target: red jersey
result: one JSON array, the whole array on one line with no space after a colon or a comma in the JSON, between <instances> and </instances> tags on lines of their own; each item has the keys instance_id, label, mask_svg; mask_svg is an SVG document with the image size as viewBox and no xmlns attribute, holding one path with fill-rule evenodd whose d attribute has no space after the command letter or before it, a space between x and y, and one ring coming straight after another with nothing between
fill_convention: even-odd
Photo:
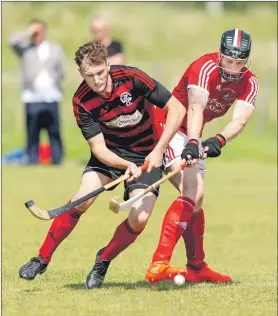
<instances>
[{"instance_id":1,"label":"red jersey","mask_svg":"<svg viewBox=\"0 0 278 316\"><path fill-rule=\"evenodd\" d=\"M188 89L192 87L197 87L208 93L209 97L208 102L204 111L204 119L203 126L208 122L225 114L236 100L240 100L245 102L247 106L253 107L257 96L259 87L258 80L254 74L249 70L244 74L242 78L231 82L221 80L218 68L218 52L217 52L204 55L192 63L187 69L177 85L174 89L172 94L188 109ZM181 129L182 132L186 134L187 130L187 116L186 114Z\"/></svg>"}]
</instances>

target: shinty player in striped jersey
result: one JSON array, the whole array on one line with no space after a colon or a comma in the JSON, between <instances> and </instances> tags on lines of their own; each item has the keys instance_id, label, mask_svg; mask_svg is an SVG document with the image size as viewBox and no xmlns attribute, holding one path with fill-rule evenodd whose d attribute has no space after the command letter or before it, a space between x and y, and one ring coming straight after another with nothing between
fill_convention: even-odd
<instances>
[{"instance_id":1,"label":"shinty player in striped jersey","mask_svg":"<svg viewBox=\"0 0 278 316\"><path fill-rule=\"evenodd\" d=\"M164 170L163 157L170 139L174 136L182 122L185 112L183 105L162 85L137 68L119 65L110 66L107 60L107 49L98 42L90 42L79 48L75 54L75 61L81 75L84 79L74 95L73 104L76 121L89 145L91 152L91 157L83 173L80 187L72 200L73 201L103 186L124 173L130 174L131 178L125 184L125 199L138 194L147 187L160 179ZM86 288L97 288L101 286L110 263L117 255L134 242L144 228L150 216L159 191L154 190L132 205L128 218L118 226L112 239L106 246L98 251L95 264L86 279ZM20 268L19 273L21 278L32 280L38 275L45 272L54 252L61 242L69 235L76 225L80 217L93 203L96 197L94 197L75 208L55 218L41 247L38 255ZM168 112L166 126L161 136L155 124L154 113L154 105ZM145 162L149 163L147 171L142 173L139 167ZM169 267L168 272L176 273L175 268ZM97 234L98 227L94 227Z\"/></svg>"},{"instance_id":2,"label":"shinty player in striped jersey","mask_svg":"<svg viewBox=\"0 0 278 316\"><path fill-rule=\"evenodd\" d=\"M221 38L219 51L201 56L190 65L175 88L173 94L185 107L187 111L183 124L179 131L170 142L167 150L166 165L166 172L173 171L180 163L181 159L186 159L198 158L200 144L207 153L201 158L212 157L219 157L222 147L241 133L252 114L259 87L257 78L249 69L250 62L249 58L251 50L251 38L249 34L239 29L233 29L224 32ZM203 245L203 239L205 227L204 213L202 208L204 185L203 177L205 170L205 161L200 159L194 167L185 169L178 175L169 180L180 193L179 197L172 203L165 215L162 226L160 238L158 245L146 274L146 280L150 282L158 282L165 279L165 273L168 269L173 250L180 237L183 237L186 249L187 261L186 269L182 272L188 282L231 282L232 280L229 276L218 273L210 269L204 260L205 256ZM234 107L232 119L219 134L204 141L200 139L205 124L216 118L223 116L234 103ZM159 121L163 124L165 117L163 112Z\"/></svg>"}]
</instances>

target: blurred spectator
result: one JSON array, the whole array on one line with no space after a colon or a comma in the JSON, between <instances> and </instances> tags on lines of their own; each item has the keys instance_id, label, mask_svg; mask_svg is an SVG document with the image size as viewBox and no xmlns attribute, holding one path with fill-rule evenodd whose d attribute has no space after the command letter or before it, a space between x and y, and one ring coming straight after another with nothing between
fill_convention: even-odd
<instances>
[{"instance_id":1,"label":"blurred spectator","mask_svg":"<svg viewBox=\"0 0 278 316\"><path fill-rule=\"evenodd\" d=\"M65 75L65 60L64 53L60 45L55 43L50 42L45 39L46 27L44 23L38 20L33 20L26 31L13 34L9 39L8 43L14 50L21 60L21 99L25 104L25 108L27 135L27 143L26 148L29 164L39 164L39 154L40 132L44 127L48 132L51 148L52 164L61 164L63 154L63 150L60 133L59 103L62 98L61 82Z\"/></svg>"},{"instance_id":2,"label":"blurred spectator","mask_svg":"<svg viewBox=\"0 0 278 316\"><path fill-rule=\"evenodd\" d=\"M222 1L216 1L218 2L212 1L206 1L205 4L206 11L211 15L219 15L223 14L224 6L224 2Z\"/></svg>"},{"instance_id":3,"label":"blurred spectator","mask_svg":"<svg viewBox=\"0 0 278 316\"><path fill-rule=\"evenodd\" d=\"M94 17L91 21L90 30L94 40L98 41L105 46L106 46L108 52L108 56L107 60L109 61L111 65L115 65L122 64L124 63L124 59L123 46L121 42L117 40L113 40L110 35L109 32L109 28L107 23L103 18L99 17Z\"/></svg>"}]
</instances>

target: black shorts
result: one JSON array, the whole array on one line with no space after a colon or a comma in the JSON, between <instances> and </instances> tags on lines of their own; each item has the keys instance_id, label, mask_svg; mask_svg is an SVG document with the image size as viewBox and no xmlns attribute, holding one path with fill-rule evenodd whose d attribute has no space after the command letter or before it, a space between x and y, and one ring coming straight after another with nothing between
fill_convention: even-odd
<instances>
[{"instance_id":1,"label":"black shorts","mask_svg":"<svg viewBox=\"0 0 278 316\"><path fill-rule=\"evenodd\" d=\"M164 160L163 164L160 168L155 168L150 174L144 171L139 179L128 183L125 181L124 185L125 189L124 194L124 200L129 200L129 193L135 189L141 188L145 189L162 178L165 166ZM112 167L104 164L100 161L91 153L91 157L86 166L83 174L92 171L100 173L115 180L116 179L125 173L125 170ZM108 148L122 158L134 163L138 166L143 165L147 154L133 151L127 149L121 148ZM159 186L157 189L151 192L157 196L159 195ZM117 186L107 190L109 191L114 190Z\"/></svg>"}]
</instances>

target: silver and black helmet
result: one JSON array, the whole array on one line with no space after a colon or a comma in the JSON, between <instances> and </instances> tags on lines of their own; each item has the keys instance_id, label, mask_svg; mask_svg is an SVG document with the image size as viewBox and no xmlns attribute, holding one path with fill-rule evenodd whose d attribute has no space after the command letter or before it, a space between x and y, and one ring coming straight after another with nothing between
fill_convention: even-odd
<instances>
[{"instance_id":1,"label":"silver and black helmet","mask_svg":"<svg viewBox=\"0 0 278 316\"><path fill-rule=\"evenodd\" d=\"M220 57L224 56L224 57L237 60L244 60L246 65L250 56L251 48L251 42L252 44L251 36L247 33L240 29L231 29L233 30L228 30L224 32L221 38L220 47ZM224 68L219 65L219 70L220 74L225 80L232 81L240 79L243 75L249 68L244 66L245 70L233 75L234 74L229 74L225 72L225 68Z\"/></svg>"}]
</instances>

